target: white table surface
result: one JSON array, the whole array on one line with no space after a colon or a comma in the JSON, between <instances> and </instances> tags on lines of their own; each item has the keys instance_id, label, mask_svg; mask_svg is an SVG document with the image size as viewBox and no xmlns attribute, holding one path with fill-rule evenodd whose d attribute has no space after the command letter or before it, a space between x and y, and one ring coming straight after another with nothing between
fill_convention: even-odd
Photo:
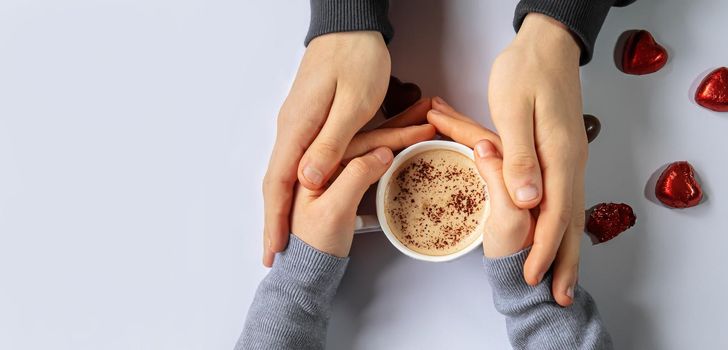
<instances>
[{"instance_id":1,"label":"white table surface","mask_svg":"<svg viewBox=\"0 0 728 350\"><path fill-rule=\"evenodd\" d=\"M261 266L262 199L260 185L274 137L276 113L287 92L303 50L302 42L308 23L308 3L303 1L163 0L5 0L0 3L0 349L230 349L237 338L256 287L267 270ZM582 70L585 112L601 117L603 132L590 147L586 194L587 204L614 201L631 203L637 214L637 226L608 244L593 247L584 239L580 281L594 296L618 349L728 349L725 252L728 191L726 159L728 116L699 108L690 100L689 89L706 70L728 64L727 27L728 1L655 1L641 0L631 7L611 11L597 43L594 61ZM356 237L350 267L337 296L328 342L331 349L507 349L504 319L493 309L490 291L480 267L481 255L475 252L453 263L435 264L414 261L396 252L379 233ZM514 1L436 1L394 0L390 12L398 34L391 46L395 76L420 84L427 95L437 94L489 126L486 87L490 62L512 37L511 23ZM646 181L665 163L687 158L699 172L708 199L704 204L688 210L670 210L645 198ZM636 28L649 29L668 49L671 61L659 73L641 77L620 74L613 65L612 48L620 32Z\"/></svg>"}]
</instances>

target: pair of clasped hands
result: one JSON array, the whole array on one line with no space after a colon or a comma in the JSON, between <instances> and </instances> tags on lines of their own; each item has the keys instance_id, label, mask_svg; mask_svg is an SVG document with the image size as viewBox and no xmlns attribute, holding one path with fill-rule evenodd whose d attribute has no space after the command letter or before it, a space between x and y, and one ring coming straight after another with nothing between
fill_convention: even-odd
<instances>
[{"instance_id":1,"label":"pair of clasped hands","mask_svg":"<svg viewBox=\"0 0 728 350\"><path fill-rule=\"evenodd\" d=\"M473 149L478 170L488 185L491 202L491 213L484 232L484 254L490 258L508 256L532 245L523 270L527 284L537 285L550 268L553 274L552 293L557 303L565 307L573 303L573 291L578 278L579 247L584 225L584 173L588 150L582 115L579 69L580 47L566 27L545 15L529 14L512 43L498 56L492 67L489 84L488 99L492 118L500 136L459 113L439 97L423 99L375 130L358 132L375 115L385 96L391 69L389 53L380 33L367 31L328 34L315 38L308 46L289 94L280 110L276 140L263 186L265 205L264 251L263 265L271 267L275 253L285 249L291 232L316 249L340 257L348 256L352 242L357 206L368 187L379 179L392 163L393 152L440 134Z\"/></svg>"}]
</instances>

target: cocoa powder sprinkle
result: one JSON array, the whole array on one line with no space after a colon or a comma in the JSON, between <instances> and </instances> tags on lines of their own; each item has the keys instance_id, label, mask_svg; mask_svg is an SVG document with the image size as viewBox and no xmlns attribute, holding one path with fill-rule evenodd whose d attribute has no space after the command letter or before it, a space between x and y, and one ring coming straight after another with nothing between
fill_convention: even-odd
<instances>
[{"instance_id":1,"label":"cocoa powder sprinkle","mask_svg":"<svg viewBox=\"0 0 728 350\"><path fill-rule=\"evenodd\" d=\"M475 236L474 232L481 223L484 209L488 199L485 183L477 172L472 161L459 153L451 151L428 151L415 156L397 169L389 184L387 196L387 211L389 224L399 239L406 245L427 254L436 255L443 255L462 249L462 245L470 242Z\"/></svg>"}]
</instances>

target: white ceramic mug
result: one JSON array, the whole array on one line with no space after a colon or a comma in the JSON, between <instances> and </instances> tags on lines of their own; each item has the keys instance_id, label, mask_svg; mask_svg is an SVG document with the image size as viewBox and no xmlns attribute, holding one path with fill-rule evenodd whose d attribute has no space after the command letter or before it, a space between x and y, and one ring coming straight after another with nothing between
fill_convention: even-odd
<instances>
[{"instance_id":1,"label":"white ceramic mug","mask_svg":"<svg viewBox=\"0 0 728 350\"><path fill-rule=\"evenodd\" d=\"M460 257L481 246L484 237L480 234L473 242L463 249L449 255L435 256L419 253L409 248L398 240L389 227L386 217L384 206L386 188L393 173L406 161L412 157L423 152L434 150L447 150L457 152L473 160L473 150L461 144L455 142L435 140L436 141L426 141L415 144L407 148L398 154L393 160L392 164L379 181L376 196L376 218L370 215L357 216L357 233L377 231L381 230L393 245L399 250L406 255L419 260L434 262L440 262L449 261ZM483 222L489 213L489 206L486 206ZM376 219L380 225L378 227L372 222ZM475 229L482 231L482 224Z\"/></svg>"}]
</instances>

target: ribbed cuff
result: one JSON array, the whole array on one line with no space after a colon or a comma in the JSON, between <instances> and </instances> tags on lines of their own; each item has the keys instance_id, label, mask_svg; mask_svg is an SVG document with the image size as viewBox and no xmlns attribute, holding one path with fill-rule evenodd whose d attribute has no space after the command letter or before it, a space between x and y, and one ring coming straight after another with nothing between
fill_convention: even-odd
<instances>
[{"instance_id":1,"label":"ribbed cuff","mask_svg":"<svg viewBox=\"0 0 728 350\"><path fill-rule=\"evenodd\" d=\"M388 18L388 0L310 0L311 18L308 33L305 40L306 47L311 40L318 36L330 33L338 32L359 31L379 31L387 44L393 36L393 29Z\"/></svg>"},{"instance_id":2,"label":"ribbed cuff","mask_svg":"<svg viewBox=\"0 0 728 350\"><path fill-rule=\"evenodd\" d=\"M341 258L330 255L320 251L312 247L293 234L290 234L289 244L286 250L276 255L272 270L276 273L282 274L301 285L321 287L325 289L333 287L335 289L343 276L347 266L349 258Z\"/></svg>"},{"instance_id":3,"label":"ribbed cuff","mask_svg":"<svg viewBox=\"0 0 728 350\"><path fill-rule=\"evenodd\" d=\"M516 299L533 293L534 287L528 285L525 281L523 274L525 261L530 251L530 247L519 252L509 256L495 259L484 257L483 262L486 274L494 293L501 298L508 299Z\"/></svg>"},{"instance_id":4,"label":"ribbed cuff","mask_svg":"<svg viewBox=\"0 0 728 350\"><path fill-rule=\"evenodd\" d=\"M544 275L542 281L535 286L531 286L526 283L523 273L524 269L524 265L531 248L529 247L519 252L509 256L495 259L484 257L484 265L489 282L491 286L494 297L495 306L498 311L505 314L512 313L514 305L523 305L525 299L530 303L547 302L554 302L551 290L552 278L550 270Z\"/></svg>"},{"instance_id":5,"label":"ribbed cuff","mask_svg":"<svg viewBox=\"0 0 728 350\"><path fill-rule=\"evenodd\" d=\"M616 2L613 0L521 0L516 8L513 25L516 31L519 30L526 16L530 13L534 12L543 14L553 18L567 26L580 40L582 50L580 58L580 64L583 65L587 63L591 60L594 49L595 42L604 21L611 7Z\"/></svg>"}]
</instances>

